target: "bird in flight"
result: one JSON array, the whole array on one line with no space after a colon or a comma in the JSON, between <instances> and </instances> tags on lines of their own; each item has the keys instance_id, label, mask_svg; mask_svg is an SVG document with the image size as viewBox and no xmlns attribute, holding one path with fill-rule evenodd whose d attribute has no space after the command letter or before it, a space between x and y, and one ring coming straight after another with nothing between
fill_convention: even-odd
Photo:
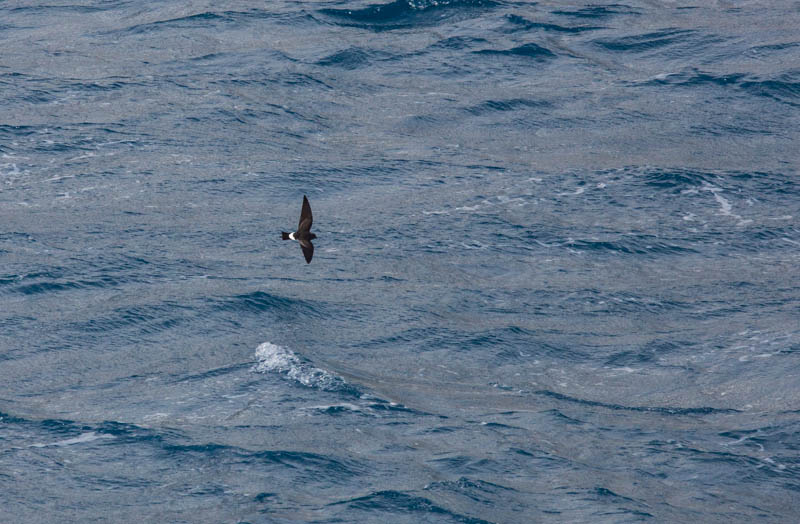
<instances>
[{"instance_id":1,"label":"bird in flight","mask_svg":"<svg viewBox=\"0 0 800 524\"><path fill-rule=\"evenodd\" d=\"M282 240L296 240L300 243L306 262L310 263L312 259L314 251L314 247L310 240L317 238L315 234L310 232L313 220L312 213L309 202L306 196L304 195L301 213L297 231L290 233L282 232Z\"/></svg>"}]
</instances>

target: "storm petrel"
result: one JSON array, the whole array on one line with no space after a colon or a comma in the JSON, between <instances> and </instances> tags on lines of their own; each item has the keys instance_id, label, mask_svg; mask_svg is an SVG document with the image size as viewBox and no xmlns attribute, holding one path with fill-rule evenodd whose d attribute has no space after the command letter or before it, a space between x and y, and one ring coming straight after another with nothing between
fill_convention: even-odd
<instances>
[{"instance_id":1,"label":"storm petrel","mask_svg":"<svg viewBox=\"0 0 800 524\"><path fill-rule=\"evenodd\" d=\"M315 234L310 232L313 220L312 213L309 202L306 196L304 195L300 219L297 231L290 233L282 232L282 240L296 240L300 243L306 262L310 263L312 259L314 251L314 247L310 240L317 238Z\"/></svg>"}]
</instances>

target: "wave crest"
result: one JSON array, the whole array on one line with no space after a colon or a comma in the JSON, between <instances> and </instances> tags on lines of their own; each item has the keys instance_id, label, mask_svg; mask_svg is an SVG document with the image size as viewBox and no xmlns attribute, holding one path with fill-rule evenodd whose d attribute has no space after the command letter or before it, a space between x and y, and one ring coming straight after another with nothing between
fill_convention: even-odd
<instances>
[{"instance_id":1,"label":"wave crest","mask_svg":"<svg viewBox=\"0 0 800 524\"><path fill-rule=\"evenodd\" d=\"M255 355L258 362L253 368L253 372L268 373L272 372L281 374L305 386L328 391L343 392L359 394L357 390L340 377L326 370L318 368L308 361L287 348L268 342L264 342L257 347Z\"/></svg>"}]
</instances>

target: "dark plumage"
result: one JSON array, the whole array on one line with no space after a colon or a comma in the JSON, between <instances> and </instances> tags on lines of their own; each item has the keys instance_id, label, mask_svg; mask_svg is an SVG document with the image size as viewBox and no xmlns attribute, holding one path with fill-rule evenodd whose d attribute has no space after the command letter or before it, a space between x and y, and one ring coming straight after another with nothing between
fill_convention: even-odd
<instances>
[{"instance_id":1,"label":"dark plumage","mask_svg":"<svg viewBox=\"0 0 800 524\"><path fill-rule=\"evenodd\" d=\"M306 196L304 195L300 219L297 231L291 233L282 232L282 240L297 240L300 244L307 263L310 263L313 257L314 247L310 240L317 238L315 234L310 232L313 221L312 213L309 202Z\"/></svg>"}]
</instances>

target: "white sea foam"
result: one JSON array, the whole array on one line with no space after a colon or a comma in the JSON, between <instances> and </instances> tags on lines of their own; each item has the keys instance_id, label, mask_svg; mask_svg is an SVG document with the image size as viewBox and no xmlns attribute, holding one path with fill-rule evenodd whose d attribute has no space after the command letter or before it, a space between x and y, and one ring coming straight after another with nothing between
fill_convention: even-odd
<instances>
[{"instance_id":1,"label":"white sea foam","mask_svg":"<svg viewBox=\"0 0 800 524\"><path fill-rule=\"evenodd\" d=\"M9 162L7 163L0 163L0 177L6 178L13 178L17 177L23 173L19 168L16 163ZM3 158L6 158L5 154Z\"/></svg>"},{"instance_id":2,"label":"white sea foam","mask_svg":"<svg viewBox=\"0 0 800 524\"><path fill-rule=\"evenodd\" d=\"M706 183L701 189L712 193L715 199L720 206L720 215L727 216L734 218L738 221L738 226L747 225L753 221L750 219L743 219L742 216L737 214L732 211L733 207L731 203L719 193L723 190L720 188Z\"/></svg>"},{"instance_id":3,"label":"white sea foam","mask_svg":"<svg viewBox=\"0 0 800 524\"><path fill-rule=\"evenodd\" d=\"M79 160L87 158L91 158L96 156L96 154L92 152L91 152L84 154L73 157L66 160L68 162Z\"/></svg>"},{"instance_id":4,"label":"white sea foam","mask_svg":"<svg viewBox=\"0 0 800 524\"><path fill-rule=\"evenodd\" d=\"M111 435L105 434L99 434L95 432L87 432L73 438L49 443L39 443L30 445L29 447L37 448L52 447L50 446L62 447L89 442L101 439L110 439L115 438Z\"/></svg>"},{"instance_id":5,"label":"white sea foam","mask_svg":"<svg viewBox=\"0 0 800 524\"><path fill-rule=\"evenodd\" d=\"M318 368L289 349L265 341L256 348L255 356L258 362L252 369L257 372L264 373L272 372L281 374L306 386L330 391L340 390L347 387L346 382L341 378L323 369Z\"/></svg>"},{"instance_id":6,"label":"white sea foam","mask_svg":"<svg viewBox=\"0 0 800 524\"><path fill-rule=\"evenodd\" d=\"M577 187L574 191L570 192L563 192L557 193L557 196L571 196L583 194L585 191L585 187L580 186L582 187Z\"/></svg>"}]
</instances>

